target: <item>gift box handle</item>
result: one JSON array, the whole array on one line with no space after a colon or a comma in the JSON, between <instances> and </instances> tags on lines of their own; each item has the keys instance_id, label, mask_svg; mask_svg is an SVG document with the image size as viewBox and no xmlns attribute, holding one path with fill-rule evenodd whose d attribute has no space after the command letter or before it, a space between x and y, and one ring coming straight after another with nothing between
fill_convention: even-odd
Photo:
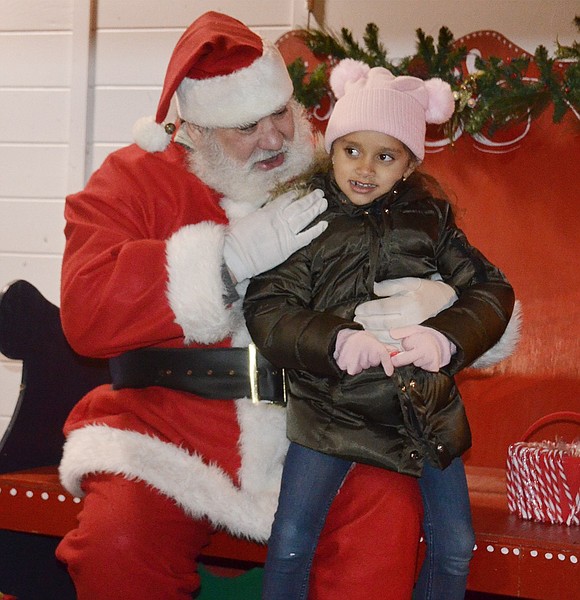
<instances>
[{"instance_id":1,"label":"gift box handle","mask_svg":"<svg viewBox=\"0 0 580 600\"><path fill-rule=\"evenodd\" d=\"M568 421L575 422L580 424L580 413L572 411L560 411L556 412L550 413L540 418L530 425L522 437L522 441L528 441L531 436L538 430L545 425L556 422L563 421Z\"/></svg>"}]
</instances>

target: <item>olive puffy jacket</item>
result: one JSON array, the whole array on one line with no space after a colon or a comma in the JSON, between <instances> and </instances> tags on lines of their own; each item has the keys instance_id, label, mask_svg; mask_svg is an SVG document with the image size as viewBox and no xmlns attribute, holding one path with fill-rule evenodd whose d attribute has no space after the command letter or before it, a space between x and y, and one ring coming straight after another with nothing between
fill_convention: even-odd
<instances>
[{"instance_id":1,"label":"olive puffy jacket","mask_svg":"<svg viewBox=\"0 0 580 600\"><path fill-rule=\"evenodd\" d=\"M253 279L247 291L244 310L249 331L258 348L273 364L287 369L288 410L288 439L322 452L420 477L425 458L442 469L471 446L470 429L453 375L470 364L499 340L513 311L514 292L504 275L467 241L465 234L456 226L450 204L430 196L417 173L371 204L363 207L353 206L338 188L331 175L319 175L314 184L324 189L330 206L320 218L330 223L326 231L280 266ZM434 374L413 366L399 367L389 379L378 366L351 377L338 369L333 357L338 330L362 327L352 321L356 305L374 298L372 285L377 281L402 277L428 278L437 272L460 296L455 304L422 324L441 332L458 347L449 365Z\"/></svg>"}]
</instances>

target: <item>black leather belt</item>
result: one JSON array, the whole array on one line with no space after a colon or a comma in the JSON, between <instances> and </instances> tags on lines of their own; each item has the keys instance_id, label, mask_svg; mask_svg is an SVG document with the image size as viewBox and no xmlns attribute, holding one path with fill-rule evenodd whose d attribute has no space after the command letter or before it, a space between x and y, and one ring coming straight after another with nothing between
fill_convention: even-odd
<instances>
[{"instance_id":1,"label":"black leather belt","mask_svg":"<svg viewBox=\"0 0 580 600\"><path fill-rule=\"evenodd\" d=\"M249 397L255 402L264 402L284 405L286 401L284 370L276 367L258 353L255 346L251 344L248 348L185 348L171 349L149 348L130 351L109 360L113 389L159 386L192 393L207 399L230 399Z\"/></svg>"}]
</instances>

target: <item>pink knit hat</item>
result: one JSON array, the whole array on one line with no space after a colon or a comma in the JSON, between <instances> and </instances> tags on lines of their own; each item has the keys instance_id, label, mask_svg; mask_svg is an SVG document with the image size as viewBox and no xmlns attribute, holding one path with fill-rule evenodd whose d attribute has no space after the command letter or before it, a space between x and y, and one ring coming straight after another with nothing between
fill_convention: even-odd
<instances>
[{"instance_id":1,"label":"pink knit hat","mask_svg":"<svg viewBox=\"0 0 580 600\"><path fill-rule=\"evenodd\" d=\"M139 119L133 129L133 136L139 146L150 152L163 151L168 144L175 127L171 124L164 124L174 93L177 98L177 111L181 119L210 128L222 127L227 128L236 127L254 122L284 106L293 95L293 85L282 56L276 47L253 32L243 23L225 14L211 11L203 14L188 27L177 43L171 56L157 109L156 115Z\"/></svg>"},{"instance_id":2,"label":"pink knit hat","mask_svg":"<svg viewBox=\"0 0 580 600\"><path fill-rule=\"evenodd\" d=\"M406 76L395 77L390 71L381 67L371 68L364 63L351 59L343 59L333 70L330 76L330 86L337 99L329 120L325 134L325 150L330 151L332 144L337 138L356 131L378 131L394 137L405 144L418 159L423 160L425 151L426 123L440 124L449 120L454 111L455 103L450 85L439 78L435 78L424 81L416 77Z\"/></svg>"}]
</instances>

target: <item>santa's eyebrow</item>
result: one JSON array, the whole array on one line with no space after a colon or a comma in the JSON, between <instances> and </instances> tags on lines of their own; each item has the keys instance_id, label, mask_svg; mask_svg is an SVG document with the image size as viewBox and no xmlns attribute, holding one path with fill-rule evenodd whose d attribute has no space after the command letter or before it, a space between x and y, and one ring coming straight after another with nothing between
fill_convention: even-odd
<instances>
[{"instance_id":1,"label":"santa's eyebrow","mask_svg":"<svg viewBox=\"0 0 580 600\"><path fill-rule=\"evenodd\" d=\"M258 121L254 122L243 124L237 127L238 130L242 131L250 129L256 126L257 126Z\"/></svg>"}]
</instances>

